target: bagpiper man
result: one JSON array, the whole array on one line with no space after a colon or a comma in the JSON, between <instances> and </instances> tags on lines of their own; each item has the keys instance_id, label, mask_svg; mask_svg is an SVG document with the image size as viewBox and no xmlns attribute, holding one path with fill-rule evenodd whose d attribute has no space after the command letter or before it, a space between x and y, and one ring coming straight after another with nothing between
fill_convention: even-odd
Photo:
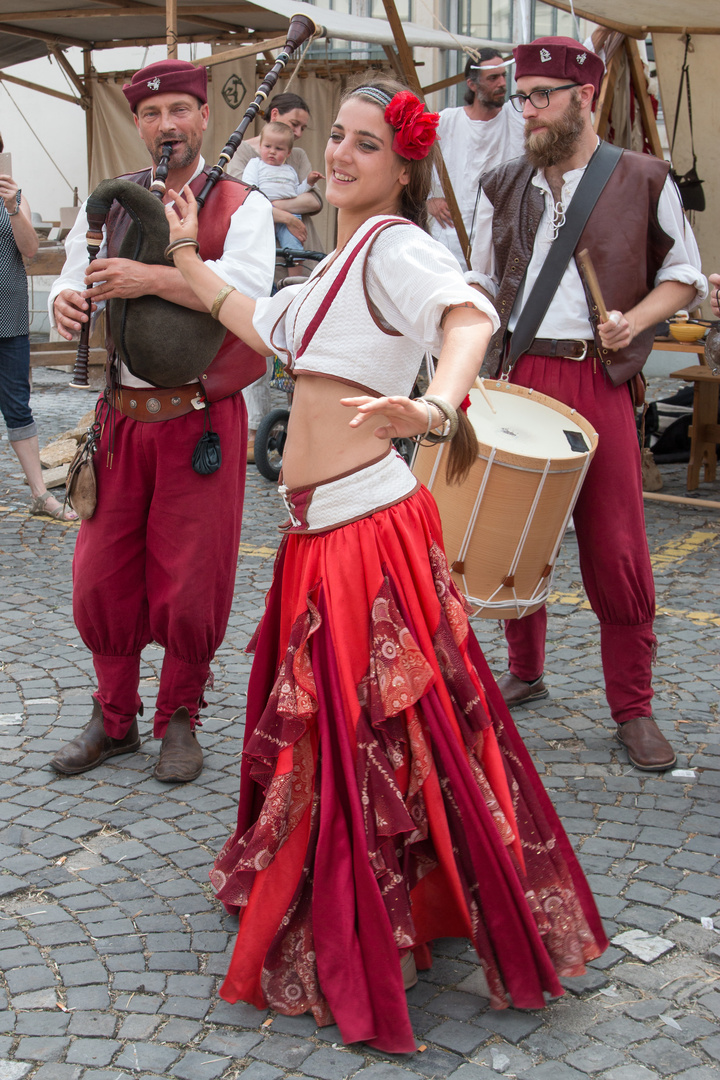
<instances>
[{"instance_id":1,"label":"bagpiper man","mask_svg":"<svg viewBox=\"0 0 720 1080\"><path fill-rule=\"evenodd\" d=\"M247 415L240 388L256 377L244 345L228 333L213 361L194 383L160 390L134 375L117 359L114 342L108 340L108 412L95 462L99 493L94 517L82 523L74 557L74 618L81 637L92 653L97 680L92 716L84 730L53 757L53 768L71 775L92 769L110 757L135 751L141 746L136 715L143 710L138 692L141 650L155 639L165 650L154 717L154 736L163 741L154 774L159 781L192 781L202 770L202 753L195 730L213 655L224 637L231 605L239 543L246 467ZM149 189L164 144L171 143L167 188L201 190L208 173L200 149L208 121L207 70L184 61L165 60L138 71L123 90L154 166L127 178ZM66 242L67 261L50 294L50 312L60 333L69 340L89 317L90 293L98 310L107 299L157 296L195 310L201 306L172 263L150 265L117 256L130 219L117 203L108 215L103 246L89 271L84 239L88 224L84 207ZM254 297L270 294L275 246L270 202L233 178L223 177L210 194L199 232L200 255L226 283ZM191 464L193 451L207 428L208 412L221 444L222 464L212 475L200 475ZM163 347L172 358L173 326L169 319Z\"/></svg>"},{"instance_id":2,"label":"bagpiper man","mask_svg":"<svg viewBox=\"0 0 720 1080\"><path fill-rule=\"evenodd\" d=\"M635 766L649 770L665 770L676 762L674 751L652 717L651 666L656 645L654 584L645 532L639 447L630 390L652 347L655 325L679 309L693 307L707 295L697 247L666 162L601 144L592 127L591 112L604 73L601 59L574 40L545 36L515 49L517 91L510 100L524 116L526 157L506 164L483 177L469 279L493 296L502 323L487 352L481 373L492 378L503 372L513 382L558 399L584 415L599 433L599 443L574 512L583 583L601 626L601 651L607 698L619 737ZM544 607L532 615L505 623L510 668L498 682L508 706L532 703L549 695L543 679L547 613ZM591 255L609 316L603 322L574 258L585 248ZM551 286L548 265L564 233L571 239ZM575 235L562 227L573 218Z\"/></svg>"}]
</instances>

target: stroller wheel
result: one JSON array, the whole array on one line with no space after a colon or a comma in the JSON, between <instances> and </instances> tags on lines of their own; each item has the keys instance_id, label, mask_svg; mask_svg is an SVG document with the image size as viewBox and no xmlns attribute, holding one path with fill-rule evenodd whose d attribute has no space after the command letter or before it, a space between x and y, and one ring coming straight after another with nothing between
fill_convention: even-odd
<instances>
[{"instance_id":1,"label":"stroller wheel","mask_svg":"<svg viewBox=\"0 0 720 1080\"><path fill-rule=\"evenodd\" d=\"M289 410L278 408L268 413L259 424L255 437L255 464L262 476L271 481L277 482L281 472L284 447L287 436L287 429L289 417Z\"/></svg>"}]
</instances>

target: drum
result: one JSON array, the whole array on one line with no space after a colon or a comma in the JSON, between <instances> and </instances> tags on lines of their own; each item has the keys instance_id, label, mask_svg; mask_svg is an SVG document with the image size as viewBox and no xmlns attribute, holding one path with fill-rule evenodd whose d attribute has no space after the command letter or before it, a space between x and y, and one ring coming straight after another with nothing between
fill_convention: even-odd
<instances>
[{"instance_id":1,"label":"drum","mask_svg":"<svg viewBox=\"0 0 720 1080\"><path fill-rule=\"evenodd\" d=\"M455 582L480 617L495 619L520 618L541 608L549 595L554 564L579 491L598 442L597 432L575 410L550 397L510 383L481 380L470 392L468 415L480 443L478 458L463 484L449 486L444 475L448 443L419 447L412 467L415 474L434 495L441 517L446 551Z\"/></svg>"}]
</instances>

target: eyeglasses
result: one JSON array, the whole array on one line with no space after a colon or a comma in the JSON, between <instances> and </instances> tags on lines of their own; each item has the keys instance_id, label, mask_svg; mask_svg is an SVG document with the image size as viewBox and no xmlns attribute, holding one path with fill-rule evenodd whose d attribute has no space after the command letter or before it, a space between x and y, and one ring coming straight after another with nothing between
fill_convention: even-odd
<instances>
[{"instance_id":1,"label":"eyeglasses","mask_svg":"<svg viewBox=\"0 0 720 1080\"><path fill-rule=\"evenodd\" d=\"M535 90L528 95L520 93L510 95L509 100L517 112L522 113L526 102L529 101L532 106L537 109L543 109L548 107L550 103L550 94L563 90L576 88L578 84L574 83L552 88Z\"/></svg>"}]
</instances>

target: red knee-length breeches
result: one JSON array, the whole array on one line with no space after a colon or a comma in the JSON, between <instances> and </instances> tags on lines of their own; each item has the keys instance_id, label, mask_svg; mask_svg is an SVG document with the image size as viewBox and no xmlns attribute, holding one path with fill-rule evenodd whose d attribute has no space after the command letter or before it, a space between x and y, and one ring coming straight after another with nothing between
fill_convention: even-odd
<instances>
[{"instance_id":1,"label":"red knee-length breeches","mask_svg":"<svg viewBox=\"0 0 720 1080\"><path fill-rule=\"evenodd\" d=\"M591 607L600 621L602 661L607 697L613 719L619 723L651 713L651 667L655 644L653 629L655 593L645 529L639 447L628 385L616 387L592 358L581 362L526 354L518 361L510 380L548 395L574 408L594 426L599 435L598 447L591 463L573 514L583 581ZM532 681L543 673L547 615L544 607L529 617L505 622L510 671L523 681Z\"/></svg>"},{"instance_id":2,"label":"red knee-length breeches","mask_svg":"<svg viewBox=\"0 0 720 1080\"><path fill-rule=\"evenodd\" d=\"M154 721L154 735L162 738L172 712L184 705L195 719L212 659L224 636L232 602L244 495L247 417L241 393L211 405L211 425L220 435L222 465L213 475L199 475L191 467L191 456L205 425L204 409L162 422L140 422L115 412L114 452L111 469L107 460L110 424L106 424L95 459L99 498L94 516L81 524L73 564L75 622L85 645L92 651L106 730L115 739L125 735L141 705L138 691L141 650L154 639L165 649Z\"/></svg>"}]
</instances>

